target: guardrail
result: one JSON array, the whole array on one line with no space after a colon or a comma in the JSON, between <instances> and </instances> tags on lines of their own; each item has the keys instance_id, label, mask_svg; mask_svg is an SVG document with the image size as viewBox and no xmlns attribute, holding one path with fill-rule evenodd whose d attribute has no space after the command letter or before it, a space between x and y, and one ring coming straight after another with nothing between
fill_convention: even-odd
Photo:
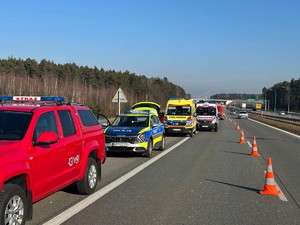
<instances>
[{"instance_id":1,"label":"guardrail","mask_svg":"<svg viewBox=\"0 0 300 225\"><path fill-rule=\"evenodd\" d=\"M296 125L300 125L300 118L291 117L290 115L273 115L267 114L265 111L262 116L265 118L267 118L280 121L284 122L288 122ZM247 113L254 114L260 116L261 116L261 113L259 112L252 111L254 112L249 112Z\"/></svg>"}]
</instances>

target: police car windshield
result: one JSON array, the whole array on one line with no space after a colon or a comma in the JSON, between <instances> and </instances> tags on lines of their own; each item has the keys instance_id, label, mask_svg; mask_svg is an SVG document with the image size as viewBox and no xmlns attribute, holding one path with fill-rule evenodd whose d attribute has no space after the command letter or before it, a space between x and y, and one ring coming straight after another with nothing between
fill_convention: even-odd
<instances>
[{"instance_id":1,"label":"police car windshield","mask_svg":"<svg viewBox=\"0 0 300 225\"><path fill-rule=\"evenodd\" d=\"M167 115L191 115L191 107L189 106L168 106L167 109Z\"/></svg>"},{"instance_id":2,"label":"police car windshield","mask_svg":"<svg viewBox=\"0 0 300 225\"><path fill-rule=\"evenodd\" d=\"M199 115L207 115L214 116L216 115L216 111L215 108L197 108L196 110L196 114Z\"/></svg>"},{"instance_id":3,"label":"police car windshield","mask_svg":"<svg viewBox=\"0 0 300 225\"><path fill-rule=\"evenodd\" d=\"M7 111L0 111L0 140L22 140L28 128L30 121L32 117L32 113L23 112Z\"/></svg>"},{"instance_id":4,"label":"police car windshield","mask_svg":"<svg viewBox=\"0 0 300 225\"><path fill-rule=\"evenodd\" d=\"M119 115L114 121L112 124L112 126L116 126L133 127L147 127L149 123L149 116L139 116Z\"/></svg>"}]
</instances>

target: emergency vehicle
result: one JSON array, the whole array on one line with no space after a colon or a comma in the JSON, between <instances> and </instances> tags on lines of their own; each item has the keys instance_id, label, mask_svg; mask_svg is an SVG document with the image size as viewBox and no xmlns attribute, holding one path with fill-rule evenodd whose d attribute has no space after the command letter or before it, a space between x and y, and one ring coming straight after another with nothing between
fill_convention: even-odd
<instances>
[{"instance_id":1,"label":"emergency vehicle","mask_svg":"<svg viewBox=\"0 0 300 225\"><path fill-rule=\"evenodd\" d=\"M170 133L176 134L174 133L189 134L192 138L196 131L196 123L197 125L196 118L195 105L193 101L192 100L180 99L172 98L167 102L166 109L166 110L164 118L164 122L165 134L172 134Z\"/></svg>"},{"instance_id":2,"label":"emergency vehicle","mask_svg":"<svg viewBox=\"0 0 300 225\"><path fill-rule=\"evenodd\" d=\"M0 201L0 225L10 225L17 224L24 225L27 220L31 220L33 216L33 203L38 201L63 188L74 183L74 186L79 193L84 194L91 194L96 190L97 184L101 177L101 168L106 159L104 131L91 110L86 106L76 103L66 103L63 97L39 96L0 96Z\"/></svg>"},{"instance_id":3,"label":"emergency vehicle","mask_svg":"<svg viewBox=\"0 0 300 225\"><path fill-rule=\"evenodd\" d=\"M218 103L217 105L218 109L218 113L220 120L224 120L225 118L224 110L224 106L225 105L221 104Z\"/></svg>"},{"instance_id":4,"label":"emergency vehicle","mask_svg":"<svg viewBox=\"0 0 300 225\"><path fill-rule=\"evenodd\" d=\"M116 119L112 123L105 131L106 143L106 152L131 152L140 153L146 156L146 157L150 157L153 149L164 150L165 146L165 142L164 129L163 124L159 120L155 113L147 111L137 110L129 110L122 114L118 115Z\"/></svg>"},{"instance_id":5,"label":"emergency vehicle","mask_svg":"<svg viewBox=\"0 0 300 225\"><path fill-rule=\"evenodd\" d=\"M218 112L218 108L216 104L211 102L205 102L203 103L197 103L196 107L197 121L197 129L199 130L204 129L218 132L218 125L219 121Z\"/></svg>"}]
</instances>

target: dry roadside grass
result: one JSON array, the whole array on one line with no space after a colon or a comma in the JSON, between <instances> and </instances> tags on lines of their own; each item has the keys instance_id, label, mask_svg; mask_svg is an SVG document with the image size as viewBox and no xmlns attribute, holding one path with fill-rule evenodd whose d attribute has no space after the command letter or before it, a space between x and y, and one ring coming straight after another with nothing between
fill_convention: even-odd
<instances>
[{"instance_id":1,"label":"dry roadside grass","mask_svg":"<svg viewBox=\"0 0 300 225\"><path fill-rule=\"evenodd\" d=\"M264 118L260 116L250 114L249 117L254 120L267 124L281 129L295 134L300 135L300 125L294 124L290 124L288 123L275 120Z\"/></svg>"}]
</instances>

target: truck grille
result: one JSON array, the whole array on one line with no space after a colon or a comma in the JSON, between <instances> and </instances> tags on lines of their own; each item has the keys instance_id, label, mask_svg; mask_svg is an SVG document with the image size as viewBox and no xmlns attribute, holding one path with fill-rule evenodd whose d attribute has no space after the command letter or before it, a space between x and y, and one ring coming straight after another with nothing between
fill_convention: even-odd
<instances>
[{"instance_id":1,"label":"truck grille","mask_svg":"<svg viewBox=\"0 0 300 225\"><path fill-rule=\"evenodd\" d=\"M186 125L186 121L167 121L167 123L166 121L167 125L174 126L185 126Z\"/></svg>"}]
</instances>

